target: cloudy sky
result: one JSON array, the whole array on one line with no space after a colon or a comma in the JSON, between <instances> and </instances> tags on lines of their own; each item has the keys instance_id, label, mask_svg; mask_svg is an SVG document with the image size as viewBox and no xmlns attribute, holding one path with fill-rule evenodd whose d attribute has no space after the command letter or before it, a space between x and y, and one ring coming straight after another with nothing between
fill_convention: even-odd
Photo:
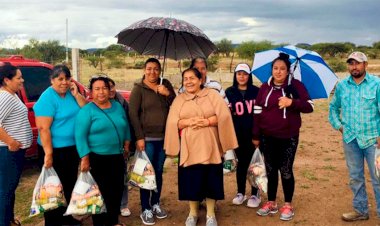
<instances>
[{"instance_id":1,"label":"cloudy sky","mask_svg":"<svg viewBox=\"0 0 380 226\"><path fill-rule=\"evenodd\" d=\"M235 43L239 43L243 41L256 41L269 40L275 43L288 43L292 44L303 43L336 42L352 42L358 45L372 45L373 42L380 41L380 0L294 0L290 1L282 0L201 0L196 1L180 0L69 0L62 1L55 0L0 0L0 47L12 48L24 46L31 38L44 41L51 40L59 40L63 46L66 42L66 17L68 21L68 47L85 49L90 48L101 48L116 43L115 35L120 31L133 23L153 16L166 17L172 17L186 21L200 28L213 41L218 41L225 37Z\"/></svg>"}]
</instances>

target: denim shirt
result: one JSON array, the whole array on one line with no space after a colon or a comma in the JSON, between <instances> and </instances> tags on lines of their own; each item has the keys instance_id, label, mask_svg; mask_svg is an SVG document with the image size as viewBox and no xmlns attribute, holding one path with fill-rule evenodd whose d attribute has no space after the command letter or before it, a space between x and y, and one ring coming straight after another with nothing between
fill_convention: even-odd
<instances>
[{"instance_id":1,"label":"denim shirt","mask_svg":"<svg viewBox=\"0 0 380 226\"><path fill-rule=\"evenodd\" d=\"M350 76L342 80L336 87L335 93L330 103L329 110L329 120L331 125L336 129L343 127L343 139L346 144L356 139L360 148L366 148L376 143L376 138L380 136L380 79L377 77L366 73L366 74L363 80L360 84L356 84L352 77Z\"/></svg>"}]
</instances>

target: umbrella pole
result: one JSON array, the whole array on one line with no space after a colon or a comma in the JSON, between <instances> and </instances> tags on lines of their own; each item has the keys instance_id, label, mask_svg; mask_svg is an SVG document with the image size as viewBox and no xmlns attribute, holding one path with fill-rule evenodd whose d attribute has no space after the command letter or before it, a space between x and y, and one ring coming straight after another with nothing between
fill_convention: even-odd
<instances>
[{"instance_id":1,"label":"umbrella pole","mask_svg":"<svg viewBox=\"0 0 380 226\"><path fill-rule=\"evenodd\" d=\"M166 56L167 48L169 32L166 29L165 34L165 45L164 58L162 71L160 81L160 85L162 85L164 72L165 68L166 60Z\"/></svg>"}]
</instances>

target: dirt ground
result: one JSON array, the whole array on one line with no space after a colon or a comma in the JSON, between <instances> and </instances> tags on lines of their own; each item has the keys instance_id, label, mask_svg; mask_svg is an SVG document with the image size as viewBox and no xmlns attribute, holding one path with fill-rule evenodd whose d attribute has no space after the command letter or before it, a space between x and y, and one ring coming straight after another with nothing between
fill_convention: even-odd
<instances>
[{"instance_id":1,"label":"dirt ground","mask_svg":"<svg viewBox=\"0 0 380 226\"><path fill-rule=\"evenodd\" d=\"M280 221L278 213L272 216L261 217L256 214L257 208L249 208L244 205L234 206L231 202L236 193L236 181L234 173L226 174L224 182L225 200L217 202L217 217L218 225L225 226L234 225L245 226L257 224L262 225L360 225L374 225L378 223L376 217L374 196L368 173L366 174L367 190L369 195L370 217L368 221L350 223L342 222L341 217L342 212L351 211L352 194L348 185L348 174L343 153L340 133L332 129L327 120L328 100L315 100L316 105L314 113L303 115L303 123L300 136L300 141L295 162L295 174L296 184L293 202L295 210L295 218L289 222ZM189 212L187 202L178 201L177 180L177 167L171 159L167 159L165 167L163 191L162 196L162 206L168 211L169 215L166 219L156 221L156 226L183 225ZM140 218L139 191L135 188L130 191L129 198L129 206L133 215L127 217L120 217L120 221L128 225L142 225ZM205 225L206 210L202 209L199 214L200 220L197 225ZM279 205L283 204L283 192L280 184L277 195ZM28 224L26 220L23 225L44 225L41 218L38 223ZM87 219L83 225L91 225L91 220ZM264 193L262 198L265 202L267 197Z\"/></svg>"}]
</instances>

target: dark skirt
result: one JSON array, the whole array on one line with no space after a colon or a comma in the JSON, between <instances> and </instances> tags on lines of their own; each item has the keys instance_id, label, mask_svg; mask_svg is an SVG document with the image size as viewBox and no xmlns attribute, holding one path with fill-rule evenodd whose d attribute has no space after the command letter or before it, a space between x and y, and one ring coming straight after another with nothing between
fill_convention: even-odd
<instances>
[{"instance_id":1,"label":"dark skirt","mask_svg":"<svg viewBox=\"0 0 380 226\"><path fill-rule=\"evenodd\" d=\"M178 166L178 180L179 200L194 201L201 201L206 198L217 200L224 200L223 170L223 163L219 164L199 164L193 165L186 167Z\"/></svg>"}]
</instances>

